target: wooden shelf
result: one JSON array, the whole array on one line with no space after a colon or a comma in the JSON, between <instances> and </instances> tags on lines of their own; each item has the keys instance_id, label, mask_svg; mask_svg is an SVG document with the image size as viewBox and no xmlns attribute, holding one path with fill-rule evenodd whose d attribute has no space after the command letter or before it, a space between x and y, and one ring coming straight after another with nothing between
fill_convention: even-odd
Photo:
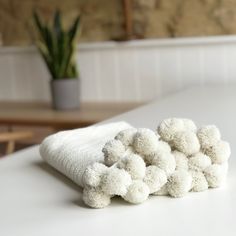
<instances>
[{"instance_id":1,"label":"wooden shelf","mask_svg":"<svg viewBox=\"0 0 236 236\"><path fill-rule=\"evenodd\" d=\"M49 104L43 103L37 103L15 102L0 102L0 125L6 125L11 126L11 125L34 126L45 126L56 129L64 129L82 127L90 125L112 117L116 115L120 114L135 108L141 105L140 103L85 103L81 104L81 108L77 110L61 111L56 111L51 108Z\"/></svg>"},{"instance_id":2,"label":"wooden shelf","mask_svg":"<svg viewBox=\"0 0 236 236\"><path fill-rule=\"evenodd\" d=\"M0 133L9 131L18 132L23 132L25 131L30 132L34 135L31 138L17 141L16 146L16 150L35 144L39 144L47 136L61 130L77 128L88 126L133 109L143 104L140 103L85 103L81 104L81 108L77 110L59 111L53 110L49 104L45 103L14 102L0 102ZM0 152L5 148L0 146Z\"/></svg>"}]
</instances>

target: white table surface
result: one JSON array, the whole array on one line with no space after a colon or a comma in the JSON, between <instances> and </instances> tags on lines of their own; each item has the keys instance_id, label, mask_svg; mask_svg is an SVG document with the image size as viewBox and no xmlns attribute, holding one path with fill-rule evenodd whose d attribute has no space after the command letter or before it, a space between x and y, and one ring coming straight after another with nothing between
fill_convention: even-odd
<instances>
[{"instance_id":1,"label":"white table surface","mask_svg":"<svg viewBox=\"0 0 236 236\"><path fill-rule=\"evenodd\" d=\"M111 119L112 121L125 120L138 127L148 127L154 129L163 118L172 117L186 117L191 118L199 125L215 123L221 130L223 138L231 143L232 153L229 173L226 185L222 188L209 190L201 193L189 193L186 197L178 199L167 197L152 197L142 205L130 205L121 200L114 199L109 207L97 210L88 208L81 201L81 189L47 165L41 160L38 151L38 146L23 150L0 160L0 236L33 236L38 235L63 236L68 235L72 236L93 235L138 235L158 235L162 236L169 235L196 235L200 236L221 235L236 235L236 186L235 182L236 172L236 162L234 157L236 150L236 86L223 87L196 88L181 92L151 104Z\"/></svg>"}]
</instances>

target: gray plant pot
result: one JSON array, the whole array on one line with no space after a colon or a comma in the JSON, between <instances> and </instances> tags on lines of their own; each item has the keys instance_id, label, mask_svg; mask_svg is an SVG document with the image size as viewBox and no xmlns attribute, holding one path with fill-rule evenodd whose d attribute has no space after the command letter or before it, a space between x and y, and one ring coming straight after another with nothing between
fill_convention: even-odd
<instances>
[{"instance_id":1,"label":"gray plant pot","mask_svg":"<svg viewBox=\"0 0 236 236\"><path fill-rule=\"evenodd\" d=\"M53 79L55 80L51 80L50 85L51 89L52 103L54 109L59 110L63 110L74 109L79 108L80 103L79 94L79 79Z\"/></svg>"}]
</instances>

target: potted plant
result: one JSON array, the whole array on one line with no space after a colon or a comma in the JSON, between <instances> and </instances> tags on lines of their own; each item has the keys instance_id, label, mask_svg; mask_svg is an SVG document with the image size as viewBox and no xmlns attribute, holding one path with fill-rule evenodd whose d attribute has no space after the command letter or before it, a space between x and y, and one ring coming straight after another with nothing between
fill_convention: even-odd
<instances>
[{"instance_id":1,"label":"potted plant","mask_svg":"<svg viewBox=\"0 0 236 236\"><path fill-rule=\"evenodd\" d=\"M54 19L51 25L44 22L36 11L33 14L34 21L39 35L39 39L36 42L39 51L44 60L51 75L51 81L50 81L52 100L53 108L61 110L68 109L79 108L79 80L75 57L76 49L76 38L80 24L80 16L77 17L70 28L68 30L64 30L62 24L61 15L60 11L57 10L54 15Z\"/></svg>"}]
</instances>

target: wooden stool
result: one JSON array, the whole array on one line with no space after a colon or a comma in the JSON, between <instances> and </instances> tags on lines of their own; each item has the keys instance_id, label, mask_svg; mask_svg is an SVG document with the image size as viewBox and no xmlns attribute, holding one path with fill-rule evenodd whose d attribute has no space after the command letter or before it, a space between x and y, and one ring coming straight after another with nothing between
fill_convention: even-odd
<instances>
[{"instance_id":1,"label":"wooden stool","mask_svg":"<svg viewBox=\"0 0 236 236\"><path fill-rule=\"evenodd\" d=\"M16 141L32 138L33 137L33 133L28 131L16 131L12 132L0 133L0 143L7 143L6 150L5 154L7 155L13 153L15 149L15 145Z\"/></svg>"}]
</instances>

